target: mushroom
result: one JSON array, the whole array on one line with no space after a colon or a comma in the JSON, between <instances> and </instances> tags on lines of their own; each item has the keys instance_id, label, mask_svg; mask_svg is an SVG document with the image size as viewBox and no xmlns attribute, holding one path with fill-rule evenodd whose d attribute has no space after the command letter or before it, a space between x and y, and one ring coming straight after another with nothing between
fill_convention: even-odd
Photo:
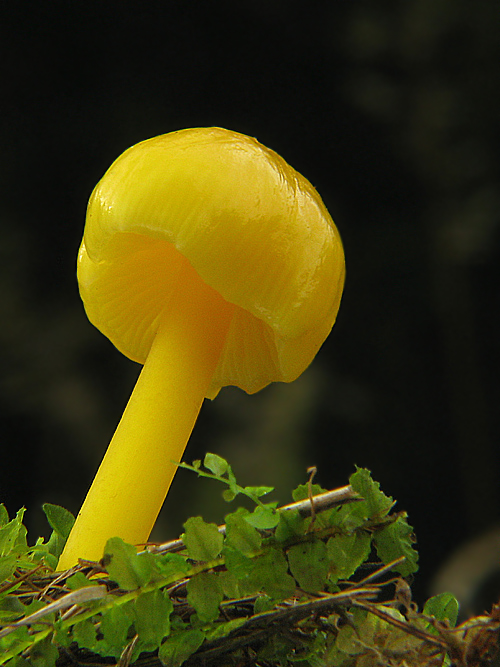
<instances>
[{"instance_id":1,"label":"mushroom","mask_svg":"<svg viewBox=\"0 0 500 667\"><path fill-rule=\"evenodd\" d=\"M220 128L198 128L178 131L146 140L126 150L110 167L91 195L78 262L79 289L89 319L127 357L144 365L136 385L79 514L60 559L58 569L68 569L80 559L100 560L108 537L117 536L134 545L146 544L205 398L214 398L223 386L235 385L252 394L274 381L292 382L311 362L333 326L340 303L345 274L343 249L339 234L321 198L311 184L279 156L250 137Z\"/></svg>"}]
</instances>

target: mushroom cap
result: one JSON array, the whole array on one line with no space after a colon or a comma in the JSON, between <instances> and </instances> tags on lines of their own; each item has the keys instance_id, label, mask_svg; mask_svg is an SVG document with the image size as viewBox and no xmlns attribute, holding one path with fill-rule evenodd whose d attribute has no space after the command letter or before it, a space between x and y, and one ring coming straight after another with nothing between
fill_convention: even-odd
<instances>
[{"instance_id":1,"label":"mushroom cap","mask_svg":"<svg viewBox=\"0 0 500 667\"><path fill-rule=\"evenodd\" d=\"M182 289L181 270L187 261L209 285L235 306L224 348L208 394L212 399L224 385L236 385L252 394L273 381L293 381L306 369L329 333L338 313L345 275L344 255L340 236L324 204L313 186L274 152L248 136L218 128L196 128L169 133L142 142L126 150L111 166L91 194L78 262L79 289L90 321L126 356L142 364L146 360L162 314L175 290Z\"/></svg>"}]
</instances>

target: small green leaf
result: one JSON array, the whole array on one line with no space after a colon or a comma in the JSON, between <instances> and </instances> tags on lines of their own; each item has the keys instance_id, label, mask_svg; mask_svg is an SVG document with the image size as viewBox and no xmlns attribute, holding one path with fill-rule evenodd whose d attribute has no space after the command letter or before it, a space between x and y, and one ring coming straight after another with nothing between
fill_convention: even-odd
<instances>
[{"instance_id":1,"label":"small green leaf","mask_svg":"<svg viewBox=\"0 0 500 667\"><path fill-rule=\"evenodd\" d=\"M11 596L7 596L0 599L0 620L7 622L18 618L26 614L26 607L21 603L17 597Z\"/></svg>"},{"instance_id":2,"label":"small green leaf","mask_svg":"<svg viewBox=\"0 0 500 667\"><path fill-rule=\"evenodd\" d=\"M50 553L44 553L43 558L47 566L49 566L53 571L57 570L57 568L59 557L54 554ZM55 535L54 531L52 535Z\"/></svg>"},{"instance_id":3,"label":"small green leaf","mask_svg":"<svg viewBox=\"0 0 500 667\"><path fill-rule=\"evenodd\" d=\"M53 530L51 534L49 539L45 545L48 551L48 555L56 559L56 565L59 558L62 552L64 547L65 541L57 532Z\"/></svg>"},{"instance_id":4,"label":"small green leaf","mask_svg":"<svg viewBox=\"0 0 500 667\"><path fill-rule=\"evenodd\" d=\"M424 606L423 613L428 616L432 616L441 621L447 620L452 628L454 627L458 618L459 608L459 604L456 598L451 593L443 592L429 599Z\"/></svg>"},{"instance_id":5,"label":"small green leaf","mask_svg":"<svg viewBox=\"0 0 500 667\"><path fill-rule=\"evenodd\" d=\"M231 632L236 629L240 627L246 623L248 619L244 617L242 618L236 618L232 620L226 622L220 623L211 629L207 631L206 636L207 641L212 641L216 639L220 639L227 636Z\"/></svg>"},{"instance_id":6,"label":"small green leaf","mask_svg":"<svg viewBox=\"0 0 500 667\"><path fill-rule=\"evenodd\" d=\"M259 590L276 600L281 600L290 597L294 594L296 587L295 579L288 574L288 563L282 551L275 548L271 548L262 555L253 560L253 566L251 574L249 578L252 584Z\"/></svg>"},{"instance_id":7,"label":"small green leaf","mask_svg":"<svg viewBox=\"0 0 500 667\"><path fill-rule=\"evenodd\" d=\"M227 503L232 502L238 493L238 491L233 490L229 489L225 489L222 493L223 500L224 499Z\"/></svg>"},{"instance_id":8,"label":"small green leaf","mask_svg":"<svg viewBox=\"0 0 500 667\"><path fill-rule=\"evenodd\" d=\"M252 526L261 530L268 530L276 527L279 522L279 514L276 510L276 503L272 503L264 506L260 505L257 506L252 513L245 516L245 520Z\"/></svg>"},{"instance_id":9,"label":"small green leaf","mask_svg":"<svg viewBox=\"0 0 500 667\"><path fill-rule=\"evenodd\" d=\"M45 503L42 508L52 529L66 541L75 521L74 516L66 509L57 505Z\"/></svg>"},{"instance_id":10,"label":"small green leaf","mask_svg":"<svg viewBox=\"0 0 500 667\"><path fill-rule=\"evenodd\" d=\"M330 516L331 525L337 526L343 533L350 533L354 531L365 523L368 515L367 505L363 500L351 503L333 509Z\"/></svg>"},{"instance_id":11,"label":"small green leaf","mask_svg":"<svg viewBox=\"0 0 500 667\"><path fill-rule=\"evenodd\" d=\"M304 591L314 593L322 590L326 581L329 569L329 565L327 549L326 545L321 540L316 540L312 542L307 542L293 546L289 549L287 554L291 572L297 581L299 585Z\"/></svg>"},{"instance_id":12,"label":"small green leaf","mask_svg":"<svg viewBox=\"0 0 500 667\"><path fill-rule=\"evenodd\" d=\"M387 515L394 503L393 499L385 495L380 489L380 484L372 480L370 473L367 469L357 468L356 472L350 477L349 481L354 491L358 493L365 500L355 504L353 510L359 512L364 511L365 518L381 518Z\"/></svg>"},{"instance_id":13,"label":"small green leaf","mask_svg":"<svg viewBox=\"0 0 500 667\"><path fill-rule=\"evenodd\" d=\"M297 510L286 510L279 512L279 522L276 528L275 537L279 542L283 542L303 536L305 531L304 520L303 518Z\"/></svg>"},{"instance_id":14,"label":"small green leaf","mask_svg":"<svg viewBox=\"0 0 500 667\"><path fill-rule=\"evenodd\" d=\"M98 647L98 641L96 635L96 628L89 618L80 623L76 624L73 630L73 638L77 643L80 648L84 648L93 651Z\"/></svg>"},{"instance_id":15,"label":"small green leaf","mask_svg":"<svg viewBox=\"0 0 500 667\"><path fill-rule=\"evenodd\" d=\"M14 554L4 556L0 556L0 583L4 582L7 579L13 574L17 567L18 561L18 557Z\"/></svg>"},{"instance_id":16,"label":"small green leaf","mask_svg":"<svg viewBox=\"0 0 500 667\"><path fill-rule=\"evenodd\" d=\"M418 554L412 545L415 541L412 527L406 522L406 515L402 514L393 522L385 527L381 530L374 533L374 540L378 556L385 565L403 556L406 560L393 569L398 572L403 576L406 576L418 570Z\"/></svg>"},{"instance_id":17,"label":"small green leaf","mask_svg":"<svg viewBox=\"0 0 500 667\"><path fill-rule=\"evenodd\" d=\"M37 599L33 599L30 603L25 606L26 615L29 615L38 611L46 606L46 604L43 600ZM44 619L47 620L53 615L48 616Z\"/></svg>"},{"instance_id":18,"label":"small green leaf","mask_svg":"<svg viewBox=\"0 0 500 667\"><path fill-rule=\"evenodd\" d=\"M341 626L336 639L336 648L343 653L352 656L361 654L366 651L363 642L367 640L370 644L377 621L377 617L369 614L364 610L354 609L351 613L351 617L350 622Z\"/></svg>"},{"instance_id":19,"label":"small green leaf","mask_svg":"<svg viewBox=\"0 0 500 667\"><path fill-rule=\"evenodd\" d=\"M228 490L234 497L242 492L242 488L237 484L236 478L230 466L228 466L227 473L227 478Z\"/></svg>"},{"instance_id":20,"label":"small green leaf","mask_svg":"<svg viewBox=\"0 0 500 667\"><path fill-rule=\"evenodd\" d=\"M152 651L159 647L162 639L170 633L170 615L173 610L173 604L166 591L155 590L140 595L135 602L134 608L135 616L135 628L142 645L142 650Z\"/></svg>"},{"instance_id":21,"label":"small green leaf","mask_svg":"<svg viewBox=\"0 0 500 667\"><path fill-rule=\"evenodd\" d=\"M109 539L106 544L104 560L106 569L111 580L115 581L124 590L134 590L146 584L150 581L153 570L151 562L151 554L145 553L139 555L135 547L126 543L121 538L115 537Z\"/></svg>"},{"instance_id":22,"label":"small green leaf","mask_svg":"<svg viewBox=\"0 0 500 667\"><path fill-rule=\"evenodd\" d=\"M243 492L249 497L259 498L263 496L268 494L274 490L274 487L264 486L245 486Z\"/></svg>"},{"instance_id":23,"label":"small green leaf","mask_svg":"<svg viewBox=\"0 0 500 667\"><path fill-rule=\"evenodd\" d=\"M17 646L21 644L27 645L26 642L30 643L29 640L29 631L26 626L22 626L17 628L12 632L5 636L0 639L0 655L1 657L2 651L6 651Z\"/></svg>"},{"instance_id":24,"label":"small green leaf","mask_svg":"<svg viewBox=\"0 0 500 667\"><path fill-rule=\"evenodd\" d=\"M108 648L108 655L115 657L120 657L127 642L128 631L134 620L133 603L129 602L124 605L111 607L102 617L100 625L100 631Z\"/></svg>"},{"instance_id":25,"label":"small green leaf","mask_svg":"<svg viewBox=\"0 0 500 667\"><path fill-rule=\"evenodd\" d=\"M32 664L26 660L21 656L17 656L11 660L7 663L9 667L32 667Z\"/></svg>"},{"instance_id":26,"label":"small green leaf","mask_svg":"<svg viewBox=\"0 0 500 667\"><path fill-rule=\"evenodd\" d=\"M189 557L199 561L207 562L216 559L222 550L223 540L223 535L219 532L216 524L212 523L207 523L200 517L192 517L184 523L185 533L180 536L186 546Z\"/></svg>"},{"instance_id":27,"label":"small green leaf","mask_svg":"<svg viewBox=\"0 0 500 667\"><path fill-rule=\"evenodd\" d=\"M236 577L240 581L248 578L252 571L254 562L253 559L245 555L238 549L233 548L228 544L224 546L223 555L227 570Z\"/></svg>"},{"instance_id":28,"label":"small green leaf","mask_svg":"<svg viewBox=\"0 0 500 667\"><path fill-rule=\"evenodd\" d=\"M54 629L53 642L59 648L68 648L74 640L73 635L73 628L63 627L63 621L56 621L54 625Z\"/></svg>"},{"instance_id":29,"label":"small green leaf","mask_svg":"<svg viewBox=\"0 0 500 667\"><path fill-rule=\"evenodd\" d=\"M204 633L198 629L188 629L168 638L166 642L160 647L159 653L159 657L165 667L179 667L192 655L201 647L205 639Z\"/></svg>"},{"instance_id":30,"label":"small green leaf","mask_svg":"<svg viewBox=\"0 0 500 667\"><path fill-rule=\"evenodd\" d=\"M78 572L66 580L66 584L71 590L75 590L90 586L95 586L95 582L90 581L82 572Z\"/></svg>"},{"instance_id":31,"label":"small green leaf","mask_svg":"<svg viewBox=\"0 0 500 667\"><path fill-rule=\"evenodd\" d=\"M223 594L221 585L215 573L207 572L202 572L189 579L187 586L187 601L195 610L199 618L203 623L207 622L211 622L217 619L219 615L219 606L223 599Z\"/></svg>"},{"instance_id":32,"label":"small green leaf","mask_svg":"<svg viewBox=\"0 0 500 667\"><path fill-rule=\"evenodd\" d=\"M182 578L190 571L190 566L185 557L179 554L173 553L167 553L155 557L154 562L155 568L160 574L162 578L169 579L172 583L177 580Z\"/></svg>"},{"instance_id":33,"label":"small green leaf","mask_svg":"<svg viewBox=\"0 0 500 667\"><path fill-rule=\"evenodd\" d=\"M229 468L229 465L227 461L221 457L215 454L211 453L207 453L204 459L204 466L209 470L216 476L221 477L227 473Z\"/></svg>"},{"instance_id":34,"label":"small green leaf","mask_svg":"<svg viewBox=\"0 0 500 667\"><path fill-rule=\"evenodd\" d=\"M366 561L369 556L371 549L371 536L367 533L357 532L347 535L340 535L331 537L327 543L328 557L330 561L332 570L335 580L342 579L347 579L352 576L361 564Z\"/></svg>"},{"instance_id":35,"label":"small green leaf","mask_svg":"<svg viewBox=\"0 0 500 667\"><path fill-rule=\"evenodd\" d=\"M72 514L65 509L57 505L47 503L42 506L50 525L54 530L45 546L51 555L57 558L61 555L65 544L75 520Z\"/></svg>"},{"instance_id":36,"label":"small green leaf","mask_svg":"<svg viewBox=\"0 0 500 667\"><path fill-rule=\"evenodd\" d=\"M50 635L48 637L39 642L32 647L29 653L31 667L55 667L57 658L59 657L59 650L52 644Z\"/></svg>"},{"instance_id":37,"label":"small green leaf","mask_svg":"<svg viewBox=\"0 0 500 667\"><path fill-rule=\"evenodd\" d=\"M292 493L293 500L296 502L303 500L308 499L310 490L311 490L313 496L326 492L326 489L323 489L320 485L316 484L308 485L310 484L302 484L297 487Z\"/></svg>"},{"instance_id":38,"label":"small green leaf","mask_svg":"<svg viewBox=\"0 0 500 667\"><path fill-rule=\"evenodd\" d=\"M274 606L274 602L269 596L265 595L259 595L256 599L254 605L254 615L259 614L267 612L271 610Z\"/></svg>"},{"instance_id":39,"label":"small green leaf","mask_svg":"<svg viewBox=\"0 0 500 667\"><path fill-rule=\"evenodd\" d=\"M25 511L24 508L17 512L16 517L0 528L0 556L4 556L8 555L12 552L23 552L27 550L26 536L27 531L22 522Z\"/></svg>"},{"instance_id":40,"label":"small green leaf","mask_svg":"<svg viewBox=\"0 0 500 667\"><path fill-rule=\"evenodd\" d=\"M218 576L222 591L225 596L230 599L237 599L242 596L239 585L239 582L236 576L230 571L225 570L218 573Z\"/></svg>"},{"instance_id":41,"label":"small green leaf","mask_svg":"<svg viewBox=\"0 0 500 667\"><path fill-rule=\"evenodd\" d=\"M0 528L2 527L9 522L9 517L8 512L4 504L0 504Z\"/></svg>"},{"instance_id":42,"label":"small green leaf","mask_svg":"<svg viewBox=\"0 0 500 667\"><path fill-rule=\"evenodd\" d=\"M238 509L240 510L226 516L226 545L232 547L245 555L251 556L260 551L262 543L262 538L258 531L252 526L248 520L248 511L242 508Z\"/></svg>"}]
</instances>

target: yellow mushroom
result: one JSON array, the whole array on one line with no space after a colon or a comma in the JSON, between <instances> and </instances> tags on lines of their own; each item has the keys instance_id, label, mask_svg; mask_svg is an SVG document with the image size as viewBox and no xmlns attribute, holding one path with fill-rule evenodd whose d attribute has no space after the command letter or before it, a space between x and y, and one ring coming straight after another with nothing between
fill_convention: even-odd
<instances>
[{"instance_id":1,"label":"yellow mushroom","mask_svg":"<svg viewBox=\"0 0 500 667\"><path fill-rule=\"evenodd\" d=\"M146 543L173 477L205 397L214 398L222 386L235 385L252 394L273 381L293 382L309 365L334 324L340 302L345 274L343 249L339 234L322 200L310 183L275 153L250 137L219 128L201 128L178 131L146 140L128 149L113 163L91 195L78 262L79 289L90 321L124 354L144 367L59 560L59 569L67 569L80 558L100 560L107 539L115 535L137 546Z\"/></svg>"}]
</instances>

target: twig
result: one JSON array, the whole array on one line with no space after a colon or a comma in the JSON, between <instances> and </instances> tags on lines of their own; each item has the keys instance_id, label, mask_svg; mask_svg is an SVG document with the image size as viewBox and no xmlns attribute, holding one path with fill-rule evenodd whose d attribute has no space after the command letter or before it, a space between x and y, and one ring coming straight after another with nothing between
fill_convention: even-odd
<instances>
[{"instance_id":1,"label":"twig","mask_svg":"<svg viewBox=\"0 0 500 667\"><path fill-rule=\"evenodd\" d=\"M313 496L310 498L292 503L281 507L276 510L279 512L296 510L304 517L310 516L317 512L325 511L341 504L362 500L362 498L354 491L350 485L342 487ZM176 539L157 545L148 547L148 551L153 553L176 552L185 548L184 542L180 539ZM219 532L224 535L226 530L225 524L218 527Z\"/></svg>"},{"instance_id":2,"label":"twig","mask_svg":"<svg viewBox=\"0 0 500 667\"><path fill-rule=\"evenodd\" d=\"M8 626L3 629L0 633L0 638L5 637L19 627L24 626L28 626L38 622L49 614L67 609L85 602L102 598L107 594L107 589L105 585L85 587L72 592L49 604L45 607L22 619L16 622L7 624Z\"/></svg>"},{"instance_id":3,"label":"twig","mask_svg":"<svg viewBox=\"0 0 500 667\"><path fill-rule=\"evenodd\" d=\"M407 622L402 621L383 611L375 605L368 602L353 600L353 606L357 606L363 608L390 624L398 628L408 634L415 636L428 643L438 646L442 649L446 649L446 642L426 632Z\"/></svg>"},{"instance_id":4,"label":"twig","mask_svg":"<svg viewBox=\"0 0 500 667\"><path fill-rule=\"evenodd\" d=\"M352 604L354 600L370 600L377 592L372 588L363 588L324 596L304 602L299 602L277 609L252 616L244 623L236 628L226 636L206 643L198 652L191 657L187 664L204 662L217 656L253 644L269 636L270 630L279 626L281 633L285 624L292 624L319 612L324 612L333 608Z\"/></svg>"}]
</instances>

